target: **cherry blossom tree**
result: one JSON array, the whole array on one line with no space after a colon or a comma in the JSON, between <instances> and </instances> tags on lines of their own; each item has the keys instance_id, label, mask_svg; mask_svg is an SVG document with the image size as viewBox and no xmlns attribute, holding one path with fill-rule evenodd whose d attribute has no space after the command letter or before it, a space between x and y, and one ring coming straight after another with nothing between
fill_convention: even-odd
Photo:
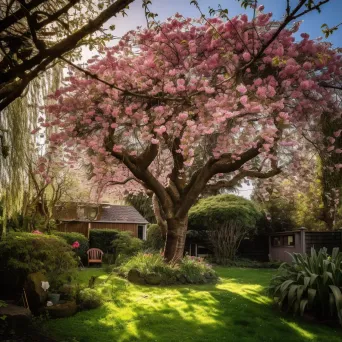
<instances>
[{"instance_id":1,"label":"cherry blossom tree","mask_svg":"<svg viewBox=\"0 0 342 342\"><path fill-rule=\"evenodd\" d=\"M152 28L128 32L116 46L107 49L105 58L91 58L85 78L84 72L69 76L67 85L50 97L56 102L46 108L48 117L53 117L43 126L57 126L61 130L50 136L51 148L65 146L65 154L76 163L82 159L89 164L94 181L103 186L130 191L145 190L154 194L157 208L166 224L165 259L176 262L183 254L189 210L204 190L212 188L230 187L246 178L268 178L279 174L284 166L298 164L296 134L320 118L323 113L341 113L332 92L321 85L321 81L333 82L341 76L341 60L339 55L329 44L310 39L309 35L302 33L302 39L296 43L294 35L300 24L287 28L274 22L271 14L264 14L261 7L257 16L251 20L245 15L226 20L220 17L196 20L185 18L178 14L164 23Z\"/></svg>"}]
</instances>

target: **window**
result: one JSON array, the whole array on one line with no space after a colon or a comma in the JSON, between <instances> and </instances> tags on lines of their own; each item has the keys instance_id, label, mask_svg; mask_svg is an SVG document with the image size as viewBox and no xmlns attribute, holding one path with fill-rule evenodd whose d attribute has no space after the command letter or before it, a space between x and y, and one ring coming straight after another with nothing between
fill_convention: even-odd
<instances>
[{"instance_id":1,"label":"window","mask_svg":"<svg viewBox=\"0 0 342 342\"><path fill-rule=\"evenodd\" d=\"M272 246L277 247L282 246L282 237L280 236L276 237L272 237Z\"/></svg>"},{"instance_id":2,"label":"window","mask_svg":"<svg viewBox=\"0 0 342 342\"><path fill-rule=\"evenodd\" d=\"M289 246L293 246L295 245L294 240L294 235L287 235L289 236L285 236L284 239L284 245Z\"/></svg>"},{"instance_id":3,"label":"window","mask_svg":"<svg viewBox=\"0 0 342 342\"><path fill-rule=\"evenodd\" d=\"M139 225L138 228L138 238L142 240L144 240L144 226Z\"/></svg>"},{"instance_id":4,"label":"window","mask_svg":"<svg viewBox=\"0 0 342 342\"><path fill-rule=\"evenodd\" d=\"M295 236L293 235L285 235L283 236L275 236L271 237L271 245L274 247L278 247L285 246L283 247L295 246Z\"/></svg>"}]
</instances>

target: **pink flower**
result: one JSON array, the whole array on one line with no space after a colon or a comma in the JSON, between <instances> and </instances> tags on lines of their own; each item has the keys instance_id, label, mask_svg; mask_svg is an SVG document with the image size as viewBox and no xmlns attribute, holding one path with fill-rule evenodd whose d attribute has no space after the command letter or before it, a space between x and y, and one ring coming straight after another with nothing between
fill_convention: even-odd
<instances>
[{"instance_id":1,"label":"pink flower","mask_svg":"<svg viewBox=\"0 0 342 342\"><path fill-rule=\"evenodd\" d=\"M35 230L31 233L39 235L42 234L44 234L38 230Z\"/></svg>"},{"instance_id":2,"label":"pink flower","mask_svg":"<svg viewBox=\"0 0 342 342\"><path fill-rule=\"evenodd\" d=\"M239 85L238 85L236 89L237 89L237 92L238 90L241 94L245 94L247 92L247 88L242 84L241 84Z\"/></svg>"},{"instance_id":3,"label":"pink flower","mask_svg":"<svg viewBox=\"0 0 342 342\"><path fill-rule=\"evenodd\" d=\"M72 244L72 248L75 249L79 248L80 247L80 243L77 241L76 241Z\"/></svg>"},{"instance_id":4,"label":"pink flower","mask_svg":"<svg viewBox=\"0 0 342 342\"><path fill-rule=\"evenodd\" d=\"M309 37L310 36L306 33L302 33L301 36L303 39L308 39Z\"/></svg>"},{"instance_id":5,"label":"pink flower","mask_svg":"<svg viewBox=\"0 0 342 342\"><path fill-rule=\"evenodd\" d=\"M41 129L39 128L41 127L37 128L31 131L31 134L35 134Z\"/></svg>"},{"instance_id":6,"label":"pink flower","mask_svg":"<svg viewBox=\"0 0 342 342\"><path fill-rule=\"evenodd\" d=\"M244 52L242 56L245 62L249 62L251 60L251 56L249 52Z\"/></svg>"},{"instance_id":7,"label":"pink flower","mask_svg":"<svg viewBox=\"0 0 342 342\"><path fill-rule=\"evenodd\" d=\"M259 87L256 94L261 98L266 98L267 89L264 87Z\"/></svg>"},{"instance_id":8,"label":"pink flower","mask_svg":"<svg viewBox=\"0 0 342 342\"><path fill-rule=\"evenodd\" d=\"M156 145L159 144L159 140L157 139L152 138L151 141L151 143Z\"/></svg>"},{"instance_id":9,"label":"pink flower","mask_svg":"<svg viewBox=\"0 0 342 342\"><path fill-rule=\"evenodd\" d=\"M240 102L245 106L246 105L248 101L248 97L245 95L240 98Z\"/></svg>"}]
</instances>

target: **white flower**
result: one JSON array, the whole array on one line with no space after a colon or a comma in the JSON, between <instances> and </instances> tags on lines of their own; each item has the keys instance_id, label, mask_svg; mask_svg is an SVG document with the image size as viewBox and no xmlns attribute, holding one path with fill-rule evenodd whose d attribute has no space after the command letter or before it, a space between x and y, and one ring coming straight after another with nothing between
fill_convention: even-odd
<instances>
[{"instance_id":1,"label":"white flower","mask_svg":"<svg viewBox=\"0 0 342 342\"><path fill-rule=\"evenodd\" d=\"M53 303L51 301L47 301L47 305L46 303L47 307L53 306Z\"/></svg>"},{"instance_id":2,"label":"white flower","mask_svg":"<svg viewBox=\"0 0 342 342\"><path fill-rule=\"evenodd\" d=\"M50 286L48 281L42 281L42 285L41 286L44 291L47 291L48 290Z\"/></svg>"}]
</instances>

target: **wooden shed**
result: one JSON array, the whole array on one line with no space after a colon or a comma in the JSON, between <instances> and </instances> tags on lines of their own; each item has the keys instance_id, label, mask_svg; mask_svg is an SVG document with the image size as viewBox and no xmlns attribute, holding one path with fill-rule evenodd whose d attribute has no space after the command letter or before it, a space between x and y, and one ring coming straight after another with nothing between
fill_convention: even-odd
<instances>
[{"instance_id":1,"label":"wooden shed","mask_svg":"<svg viewBox=\"0 0 342 342\"><path fill-rule=\"evenodd\" d=\"M90 230L99 229L110 229L122 231L131 231L135 237L145 240L146 238L147 224L149 223L133 206L102 204L79 203L67 203L55 208L55 218L59 223L57 229L64 232L74 232L81 233L88 238Z\"/></svg>"},{"instance_id":2,"label":"wooden shed","mask_svg":"<svg viewBox=\"0 0 342 342\"><path fill-rule=\"evenodd\" d=\"M342 248L342 230L334 231L309 231L305 228L300 228L299 230L284 232L272 233L269 237L269 255L271 260L278 260L280 261L291 262L292 259L289 253L299 253L303 254L305 253L309 254L312 247L318 250L321 248L326 247L331 254L333 248L336 247Z\"/></svg>"}]
</instances>

